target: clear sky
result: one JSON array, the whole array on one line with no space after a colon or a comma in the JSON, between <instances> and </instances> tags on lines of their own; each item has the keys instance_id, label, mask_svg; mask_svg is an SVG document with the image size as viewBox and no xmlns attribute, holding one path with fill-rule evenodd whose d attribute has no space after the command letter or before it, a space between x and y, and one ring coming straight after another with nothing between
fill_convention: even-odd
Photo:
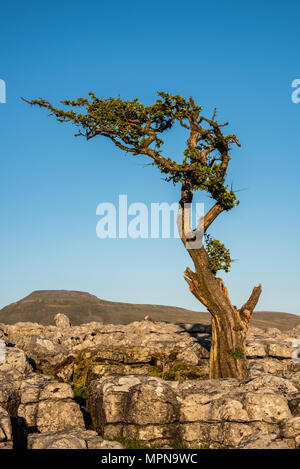
<instances>
[{"instance_id":1,"label":"clear sky","mask_svg":"<svg viewBox=\"0 0 300 469\"><path fill-rule=\"evenodd\" d=\"M91 90L101 97L121 95L125 100L137 97L147 105L154 101L159 90L194 98L209 116L216 105L220 121L230 121L229 131L236 133L243 147L233 151L229 180L239 192L241 204L229 213L221 214L210 233L225 243L235 259L230 273L223 276L229 289L233 304L240 305L248 298L253 286L261 282L264 289L257 309L299 313L299 240L300 104L291 103L292 81L300 77L299 42L299 2L249 1L121 1L14 1L2 3L0 35L1 45L0 76L7 84L7 104L0 104L1 141L0 192L1 233L0 239L0 308L38 289L67 289L87 291L103 299L136 303L167 304L199 310L204 309L190 293L182 275L187 266L192 267L187 253L179 240L156 239L142 240L123 239L99 240L96 235L96 207L101 202L117 202L118 194L127 194L129 202L177 202L180 188L165 183L157 169L144 166L145 160L125 155L110 142L100 138L87 142L82 138L74 138L74 127L50 119L45 111L30 107L20 100L20 95L28 98L43 97L58 105L60 99L84 96ZM168 149L180 157L185 137L181 130L171 130Z\"/></svg>"}]
</instances>

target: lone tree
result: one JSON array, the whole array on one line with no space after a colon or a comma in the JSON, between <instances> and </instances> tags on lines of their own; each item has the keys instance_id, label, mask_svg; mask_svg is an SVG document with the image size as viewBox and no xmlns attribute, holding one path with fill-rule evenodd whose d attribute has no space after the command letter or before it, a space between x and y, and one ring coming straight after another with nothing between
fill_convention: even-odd
<instances>
[{"instance_id":1,"label":"lone tree","mask_svg":"<svg viewBox=\"0 0 300 469\"><path fill-rule=\"evenodd\" d=\"M44 99L37 99L25 102L48 109L60 122L71 122L80 129L76 135L83 136L88 140L98 136L108 137L118 148L134 155L147 155L165 176L166 180L181 185L181 198L179 202L178 221L179 232L183 243L192 259L195 267L195 272L187 268L185 272L185 278L193 295L207 308L211 315L212 329L212 343L210 353L210 378L223 378L232 377L242 379L247 377L247 368L245 340L252 314L261 294L261 285L254 288L247 302L239 309L232 305L227 290L221 278L215 277L219 270L229 271L231 259L229 250L220 242L210 237L207 233L208 228L221 213L230 210L239 203L234 192L226 183L227 170L230 159L229 153L233 144L241 145L234 134L224 135L222 130L228 123L220 125L216 120L216 110L211 118L202 116L202 107L195 104L191 96L189 101L178 95L171 95L165 92L159 92L157 101L148 107L136 100L126 101L119 98L98 99L94 93L89 93L89 98L79 98L75 100L67 100L60 102L66 106L65 110L57 109ZM160 136L175 124L179 123L188 133L187 144L180 163L162 154L163 142ZM215 202L211 209L202 218L202 233L200 224L192 231L190 210L194 192L198 190L205 191ZM195 248L192 241L198 238L205 236L205 242Z\"/></svg>"}]
</instances>

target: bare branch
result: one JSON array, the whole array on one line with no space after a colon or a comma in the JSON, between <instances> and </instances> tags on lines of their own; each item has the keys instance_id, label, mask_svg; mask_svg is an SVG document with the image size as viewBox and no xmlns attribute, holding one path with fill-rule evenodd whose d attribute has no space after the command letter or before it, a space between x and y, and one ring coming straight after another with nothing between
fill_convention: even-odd
<instances>
[{"instance_id":1,"label":"bare branch","mask_svg":"<svg viewBox=\"0 0 300 469\"><path fill-rule=\"evenodd\" d=\"M121 149L127 152L130 152L136 154L136 150L133 148L129 148L119 142L115 137L103 134L105 136L106 136L111 139L114 144Z\"/></svg>"},{"instance_id":2,"label":"bare branch","mask_svg":"<svg viewBox=\"0 0 300 469\"><path fill-rule=\"evenodd\" d=\"M251 315L253 311L257 304L262 291L262 287L260 283L259 286L253 288L253 290L248 300L240 309L240 313L243 313L250 312Z\"/></svg>"},{"instance_id":3,"label":"bare branch","mask_svg":"<svg viewBox=\"0 0 300 469\"><path fill-rule=\"evenodd\" d=\"M200 154L200 158L201 162L205 164L206 162L207 164L208 156L209 154L215 150L215 148L216 147L212 146L206 149L201 151Z\"/></svg>"},{"instance_id":4,"label":"bare branch","mask_svg":"<svg viewBox=\"0 0 300 469\"><path fill-rule=\"evenodd\" d=\"M189 126L183 122L183 119L179 119L180 125L185 128L189 130L190 130L190 126Z\"/></svg>"},{"instance_id":5,"label":"bare branch","mask_svg":"<svg viewBox=\"0 0 300 469\"><path fill-rule=\"evenodd\" d=\"M216 203L206 214L204 218L204 232L206 232L209 227L217 217L218 215L224 211L223 207L218 203Z\"/></svg>"},{"instance_id":6,"label":"bare branch","mask_svg":"<svg viewBox=\"0 0 300 469\"><path fill-rule=\"evenodd\" d=\"M229 294L227 288L224 283L222 279L220 278L216 278L216 282L217 281L220 288L221 288L222 292L230 304L230 302Z\"/></svg>"},{"instance_id":7,"label":"bare branch","mask_svg":"<svg viewBox=\"0 0 300 469\"><path fill-rule=\"evenodd\" d=\"M200 290L200 286L196 273L194 273L191 269L187 267L184 273L185 277L184 277L189 286L190 290L193 294L203 305L207 307L208 303L204 296L202 295Z\"/></svg>"}]
</instances>

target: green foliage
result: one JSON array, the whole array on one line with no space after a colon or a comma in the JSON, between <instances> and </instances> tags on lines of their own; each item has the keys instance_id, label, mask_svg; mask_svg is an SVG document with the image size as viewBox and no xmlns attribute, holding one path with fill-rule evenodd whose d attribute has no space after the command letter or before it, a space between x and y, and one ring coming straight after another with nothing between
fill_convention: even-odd
<instances>
[{"instance_id":1,"label":"green foliage","mask_svg":"<svg viewBox=\"0 0 300 469\"><path fill-rule=\"evenodd\" d=\"M149 444L146 444L146 442L142 442L138 440L130 439L123 437L118 437L120 438L115 438L113 439L105 438L109 441L116 441L120 443L124 448L129 449L153 449L154 447ZM155 446L155 448L161 448L161 446Z\"/></svg>"},{"instance_id":2,"label":"green foliage","mask_svg":"<svg viewBox=\"0 0 300 469\"><path fill-rule=\"evenodd\" d=\"M226 248L224 244L217 240L212 238L209 234L205 234L205 238L206 250L208 254L209 258L208 266L215 276L218 270L223 270L229 272L232 260L231 258L229 249Z\"/></svg>"},{"instance_id":3,"label":"green foliage","mask_svg":"<svg viewBox=\"0 0 300 469\"><path fill-rule=\"evenodd\" d=\"M114 439L106 438L109 441L116 441L120 443L124 448L129 449L161 449L165 447L166 443L157 443L141 441L127 438L123 437L113 438ZM168 446L172 449L188 449L187 445L178 439L179 440L174 440L167 443L167 447ZM209 449L209 447L205 445L201 445L199 449Z\"/></svg>"},{"instance_id":4,"label":"green foliage","mask_svg":"<svg viewBox=\"0 0 300 469\"><path fill-rule=\"evenodd\" d=\"M31 105L37 105L47 109L61 122L71 122L80 129L78 135L84 136L88 139L101 135L109 138L120 148L135 155L142 154L150 156L153 160L152 164L157 166L161 172L167 175L165 179L175 184L185 182L191 185L192 189L205 191L222 206L224 210L229 210L238 204L235 194L226 184L226 171L230 159L229 152L233 143L239 144L234 134L223 135L221 128L228 123L219 126L214 119L208 119L201 115L202 107L195 104L192 98L187 100L179 95L172 95L162 91L158 93L158 98L154 104L147 106L135 99L131 100L124 100L111 97L106 99L98 98L93 92L89 92L89 98L79 98L75 100L65 100L61 102L68 109L58 109L43 99L28 101ZM165 157L161 154L164 141L160 135L173 127L176 122L182 126L190 132L197 132L197 137L193 144L188 140L181 164L174 159Z\"/></svg>"},{"instance_id":5,"label":"green foliage","mask_svg":"<svg viewBox=\"0 0 300 469\"><path fill-rule=\"evenodd\" d=\"M84 136L88 140L100 135L110 139L117 147L134 155L144 155L151 158L151 164L156 166L165 176L165 180L175 184L180 183L191 192L199 190L205 192L216 201L221 211L228 211L239 203L233 190L226 182L228 165L231 158L229 154L233 144L241 145L234 134L223 135L223 127L229 123L219 124L215 121L216 109L211 119L206 117L202 114L202 107L195 104L191 96L188 100L179 95L174 95L161 91L158 95L158 99L152 104L147 106L136 99L130 100L123 100L119 97L99 98L92 92L85 98L60 101L67 109L58 109L44 99L38 99L31 101L25 101L32 105L37 105L46 109L61 122L70 122L80 129L76 135ZM164 141L161 136L177 123L188 131L187 144L183 154L172 158L163 155ZM214 274L221 269L229 271L231 260L229 250L219 241L208 238L207 243L209 258L209 267Z\"/></svg>"},{"instance_id":6,"label":"green foliage","mask_svg":"<svg viewBox=\"0 0 300 469\"><path fill-rule=\"evenodd\" d=\"M88 397L88 387L85 385L81 386L75 385L77 384L72 383L72 387L74 394L75 400L81 404L81 405L85 405L85 403Z\"/></svg>"},{"instance_id":7,"label":"green foliage","mask_svg":"<svg viewBox=\"0 0 300 469\"><path fill-rule=\"evenodd\" d=\"M153 138L154 145L158 148L165 142L154 134L161 133L172 127L174 121L177 117L184 116L189 104L185 99L179 96L172 96L163 92L159 92L158 96L162 98L157 100L153 105L146 106L135 99L127 101L112 97L105 99L98 99L93 92L89 92L89 98L79 98L76 100L65 100L60 102L64 105L71 108L71 110L58 109L54 107L48 102L42 99L31 102L31 104L36 104L50 110L52 115L55 115L58 121L63 122L71 122L80 128L84 133L79 134L88 137L93 137L97 135L103 135L112 139L114 137L118 138L127 144L135 148L137 155L146 145L149 134L153 134ZM82 112L73 110L81 107ZM144 127L148 124L147 128Z\"/></svg>"},{"instance_id":8,"label":"green foliage","mask_svg":"<svg viewBox=\"0 0 300 469\"><path fill-rule=\"evenodd\" d=\"M150 376L154 376L159 377L165 380L174 381L182 380L203 379L207 379L207 374L203 373L203 371L198 367L182 362L178 362L168 367L164 370L162 366L149 366L147 374Z\"/></svg>"},{"instance_id":9,"label":"green foliage","mask_svg":"<svg viewBox=\"0 0 300 469\"><path fill-rule=\"evenodd\" d=\"M245 356L244 352L242 348L237 348L231 352L229 353L231 354L229 354L231 358L236 360L241 359L243 359Z\"/></svg>"},{"instance_id":10,"label":"green foliage","mask_svg":"<svg viewBox=\"0 0 300 469\"><path fill-rule=\"evenodd\" d=\"M83 406L88 397L88 388L91 381L96 378L92 371L93 365L97 364L97 360L93 358L82 359L80 355L74 362L74 372L72 378L69 383L72 387L76 400Z\"/></svg>"},{"instance_id":11,"label":"green foliage","mask_svg":"<svg viewBox=\"0 0 300 469\"><path fill-rule=\"evenodd\" d=\"M215 199L226 211L231 209L239 203L234 192L228 189L228 185L225 184L225 176L226 176L220 168L220 164L213 164L212 167L198 162L197 163L193 162L194 169L192 174L186 174L184 171L187 164L178 165L179 170L172 172L168 169L165 168L163 164L158 165L162 173L169 173L170 175L165 178L167 182L171 181L175 184L179 182L183 183L184 182L190 183L193 190L202 190L209 193L213 199ZM186 150L185 153L190 153L190 150ZM194 161L190 157L190 162Z\"/></svg>"}]
</instances>

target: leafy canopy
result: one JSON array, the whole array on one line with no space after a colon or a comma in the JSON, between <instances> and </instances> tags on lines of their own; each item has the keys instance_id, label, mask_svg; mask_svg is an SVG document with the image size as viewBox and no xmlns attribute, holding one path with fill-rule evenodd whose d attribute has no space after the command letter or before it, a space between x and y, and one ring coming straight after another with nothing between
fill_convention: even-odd
<instances>
[{"instance_id":1,"label":"leafy canopy","mask_svg":"<svg viewBox=\"0 0 300 469\"><path fill-rule=\"evenodd\" d=\"M134 155L146 155L152 159L152 165L156 165L164 175L166 180L175 183L180 183L191 191L200 190L209 194L216 202L216 208L218 212L230 210L239 203L234 192L226 183L227 168L230 160L229 152L233 144L241 146L234 134L223 135L222 128L229 123L220 125L215 121L216 110L211 118L205 117L202 113L202 107L195 104L191 96L188 100L178 95L174 95L164 92L158 92L158 98L154 104L147 106L135 99L131 100L123 100L119 97L103 99L90 92L88 98L79 98L75 100L65 100L61 102L66 109L56 108L44 99L36 99L31 101L23 100L32 105L37 105L46 109L61 122L71 122L79 129L76 136L84 136L88 140L100 135L110 139L119 148ZM164 156L162 152L164 141L161 135L173 126L176 122L188 131L187 145L179 164L174 158ZM218 245L210 240L207 245L210 256L220 259L211 265L211 270L215 272L220 269L228 269L230 256L223 244Z\"/></svg>"},{"instance_id":2,"label":"leafy canopy","mask_svg":"<svg viewBox=\"0 0 300 469\"><path fill-rule=\"evenodd\" d=\"M205 233L205 239L206 249L209 259L208 266L215 275L219 270L224 270L225 272L229 272L232 260L231 258L229 249L226 248L224 244Z\"/></svg>"}]
</instances>

